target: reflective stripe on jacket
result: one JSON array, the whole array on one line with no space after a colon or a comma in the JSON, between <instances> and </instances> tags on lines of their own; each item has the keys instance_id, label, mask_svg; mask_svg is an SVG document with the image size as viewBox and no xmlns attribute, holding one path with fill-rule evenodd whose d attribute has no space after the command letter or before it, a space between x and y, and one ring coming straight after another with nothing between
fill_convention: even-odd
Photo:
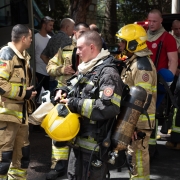
<instances>
[{"instance_id":1,"label":"reflective stripe on jacket","mask_svg":"<svg viewBox=\"0 0 180 180\"><path fill-rule=\"evenodd\" d=\"M155 111L156 105L157 89L156 84L157 86L157 76L156 69L152 61L147 57L149 56L136 57L138 56L134 55L126 62L127 67L124 68L121 74L121 77L124 83L128 85L129 87L136 86L140 86L144 88L147 92L148 94L152 94L152 100L147 112L148 112L151 124L151 127L154 128L155 122ZM140 129L150 129L149 122L148 124L148 119L145 115L141 115L138 121L137 126Z\"/></svg>"},{"instance_id":2,"label":"reflective stripe on jacket","mask_svg":"<svg viewBox=\"0 0 180 180\"><path fill-rule=\"evenodd\" d=\"M19 53L19 51L11 44L13 43L8 43L8 46L3 47L0 51L0 121L4 121L4 120L18 123L22 123L22 119L27 119L26 109L25 104L26 104L24 98L26 94L26 88L30 86L30 81L31 77L29 61L30 57L28 53L24 50L23 55ZM23 112L24 109L24 114Z\"/></svg>"},{"instance_id":3,"label":"reflective stripe on jacket","mask_svg":"<svg viewBox=\"0 0 180 180\"><path fill-rule=\"evenodd\" d=\"M66 81L73 75L65 75L63 69L64 67L68 65L72 65L72 57L73 51L75 46L74 45L71 45L67 46L62 49L61 48L59 49L57 54L51 59L49 61L47 67L47 71L50 76L56 77L56 79L58 82L58 87L61 87L66 85Z\"/></svg>"}]
</instances>

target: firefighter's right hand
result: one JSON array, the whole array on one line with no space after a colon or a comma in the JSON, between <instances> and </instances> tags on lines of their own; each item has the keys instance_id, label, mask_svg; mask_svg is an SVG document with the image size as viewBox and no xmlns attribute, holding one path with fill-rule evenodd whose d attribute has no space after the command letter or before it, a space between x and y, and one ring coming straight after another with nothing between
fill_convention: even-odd
<instances>
[{"instance_id":1,"label":"firefighter's right hand","mask_svg":"<svg viewBox=\"0 0 180 180\"><path fill-rule=\"evenodd\" d=\"M67 94L62 92L62 90L58 90L56 93L54 100L60 102L60 100L66 98Z\"/></svg>"},{"instance_id":2,"label":"firefighter's right hand","mask_svg":"<svg viewBox=\"0 0 180 180\"><path fill-rule=\"evenodd\" d=\"M64 74L69 75L74 74L76 72L72 69L72 65L67 65L69 66L65 66L64 69Z\"/></svg>"},{"instance_id":3,"label":"firefighter's right hand","mask_svg":"<svg viewBox=\"0 0 180 180\"><path fill-rule=\"evenodd\" d=\"M36 96L37 92L34 88L34 86L29 86L31 87L27 87L27 90L31 90L32 91L30 99L34 98Z\"/></svg>"}]
</instances>

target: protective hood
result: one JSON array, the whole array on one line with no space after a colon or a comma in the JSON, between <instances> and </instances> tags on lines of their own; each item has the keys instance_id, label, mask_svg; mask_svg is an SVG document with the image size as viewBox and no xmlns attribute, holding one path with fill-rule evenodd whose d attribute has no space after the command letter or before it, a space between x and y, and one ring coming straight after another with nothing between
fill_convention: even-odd
<instances>
[{"instance_id":1,"label":"protective hood","mask_svg":"<svg viewBox=\"0 0 180 180\"><path fill-rule=\"evenodd\" d=\"M83 74L87 74L85 73L89 72L95 67L101 64L102 62L103 64L103 59L109 55L110 55L110 51L109 53L108 50L105 50L102 48L100 53L96 56L97 57L93 59L88 62L84 63L86 62L82 62L78 67L79 72Z\"/></svg>"},{"instance_id":2,"label":"protective hood","mask_svg":"<svg viewBox=\"0 0 180 180\"><path fill-rule=\"evenodd\" d=\"M146 39L150 42L157 40L164 32L165 31L164 27L162 27L158 30L153 32L149 30L147 32L148 39Z\"/></svg>"}]
</instances>

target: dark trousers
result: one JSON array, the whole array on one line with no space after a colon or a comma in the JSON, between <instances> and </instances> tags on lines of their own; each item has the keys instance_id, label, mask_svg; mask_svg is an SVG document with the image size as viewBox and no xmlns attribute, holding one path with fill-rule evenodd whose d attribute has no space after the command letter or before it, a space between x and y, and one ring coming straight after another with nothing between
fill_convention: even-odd
<instances>
[{"instance_id":1,"label":"dark trousers","mask_svg":"<svg viewBox=\"0 0 180 180\"><path fill-rule=\"evenodd\" d=\"M49 86L50 76L46 76L42 74L36 72L36 89L37 87L36 92L37 90L36 101L37 101L41 92L42 86L45 90L49 90Z\"/></svg>"},{"instance_id":2,"label":"dark trousers","mask_svg":"<svg viewBox=\"0 0 180 180\"><path fill-rule=\"evenodd\" d=\"M86 152L82 151L79 149L72 149L70 154L68 166L68 179L71 180L106 180L106 175L108 172L107 162L102 162L102 166L100 167L96 167L91 164L92 161L96 161L97 159L98 158L94 155L93 154L92 159L90 159L92 151Z\"/></svg>"}]
</instances>

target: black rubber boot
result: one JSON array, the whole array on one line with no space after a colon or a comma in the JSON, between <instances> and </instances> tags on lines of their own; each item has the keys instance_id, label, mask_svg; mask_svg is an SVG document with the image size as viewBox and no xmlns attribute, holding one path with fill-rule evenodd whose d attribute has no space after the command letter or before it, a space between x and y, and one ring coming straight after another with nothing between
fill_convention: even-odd
<instances>
[{"instance_id":1,"label":"black rubber boot","mask_svg":"<svg viewBox=\"0 0 180 180\"><path fill-rule=\"evenodd\" d=\"M64 175L66 171L65 165L65 161L61 160L59 160L56 165L55 168L56 169L51 169L50 171L46 176L46 180L55 180L59 177Z\"/></svg>"}]
</instances>

